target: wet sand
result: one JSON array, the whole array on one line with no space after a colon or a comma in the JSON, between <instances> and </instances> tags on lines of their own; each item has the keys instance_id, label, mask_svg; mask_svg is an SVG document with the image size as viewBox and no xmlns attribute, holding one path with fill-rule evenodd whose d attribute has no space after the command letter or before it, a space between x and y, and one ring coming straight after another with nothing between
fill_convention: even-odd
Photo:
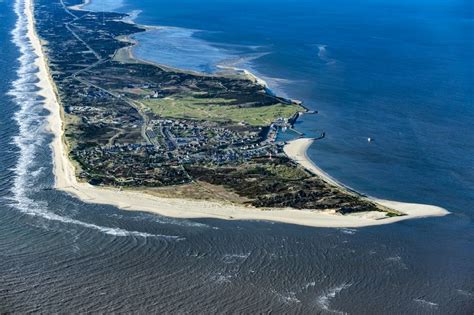
<instances>
[{"instance_id":1,"label":"wet sand","mask_svg":"<svg viewBox=\"0 0 474 315\"><path fill-rule=\"evenodd\" d=\"M312 173L321 178L325 181L344 190L357 194L357 192L339 182L320 169L307 155L307 150L314 140L309 138L301 138L289 142L284 148L285 153L296 162L301 165ZM385 200L368 196L364 196L361 198L365 198L375 203L388 208L393 209L406 214L402 219L407 219L434 216L443 216L449 214L447 210L443 208L431 205L399 202L397 201ZM376 212L364 212L366 213L352 214L351 216L369 217L372 218L377 217ZM399 221L397 217L383 220L395 221Z\"/></svg>"},{"instance_id":2,"label":"wet sand","mask_svg":"<svg viewBox=\"0 0 474 315\"><path fill-rule=\"evenodd\" d=\"M162 198L139 192L121 191L117 189L97 187L77 181L74 167L68 156L68 152L64 139L64 125L62 115L62 108L59 102L53 81L49 73L46 57L42 50L41 44L34 27L34 19L32 9L32 0L27 0L28 35L38 57L35 62L39 69L38 75L39 81L39 94L45 98L45 107L50 111L49 120L49 128L54 136L51 144L53 157L53 170L55 177L55 188L69 193L87 203L91 203L113 205L125 210L144 211L177 218L214 218L230 220L263 220L318 227L359 227L385 224L407 219L431 216L439 216L447 214L446 210L438 207L423 205L408 204L382 200L375 200L380 204L396 209L408 214L404 216L380 219L380 213L376 212L363 213L355 215L342 215L329 211L324 212L307 210L283 209L260 209L238 205L223 204L216 202L168 198ZM307 139L299 139L288 144L285 148L286 154L315 174L324 178L329 182L333 183L331 179L323 174L306 156L306 149L312 143Z\"/></svg>"}]
</instances>

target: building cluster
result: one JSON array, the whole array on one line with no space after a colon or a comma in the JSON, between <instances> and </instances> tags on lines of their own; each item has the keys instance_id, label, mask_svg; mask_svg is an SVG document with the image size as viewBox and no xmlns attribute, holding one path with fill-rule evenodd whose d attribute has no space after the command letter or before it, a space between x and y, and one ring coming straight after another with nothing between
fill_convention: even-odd
<instances>
[{"instance_id":1,"label":"building cluster","mask_svg":"<svg viewBox=\"0 0 474 315\"><path fill-rule=\"evenodd\" d=\"M216 125L195 121L175 119L153 119L149 125L148 135L156 140L156 146L168 153L179 163L201 163L224 164L249 160L256 157L276 155L281 151L276 143L274 143L274 138L262 137L260 130L235 130ZM274 127L269 129L274 132L268 132L268 134L275 135Z\"/></svg>"},{"instance_id":2,"label":"building cluster","mask_svg":"<svg viewBox=\"0 0 474 315\"><path fill-rule=\"evenodd\" d=\"M154 141L150 144L142 143L124 144L118 143L82 148L73 152L75 159L82 161L84 177L90 176L97 170L106 174L105 178L109 178L111 182L119 182L125 185L154 185L173 182L181 183L186 182L187 178L183 169L184 165L222 165L239 163L260 157L266 157L271 158L282 154L281 143L276 143L273 138L263 137L256 131L237 131L215 125L208 125L194 121L175 119L167 119L155 118L148 124L147 136ZM265 134L272 135L276 133L273 127Z\"/></svg>"}]
</instances>

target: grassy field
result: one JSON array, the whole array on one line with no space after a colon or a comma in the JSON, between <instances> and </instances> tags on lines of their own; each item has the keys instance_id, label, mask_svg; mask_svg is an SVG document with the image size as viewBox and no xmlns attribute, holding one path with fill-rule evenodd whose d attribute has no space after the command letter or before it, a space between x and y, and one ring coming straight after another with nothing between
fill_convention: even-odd
<instances>
[{"instance_id":1,"label":"grassy field","mask_svg":"<svg viewBox=\"0 0 474 315\"><path fill-rule=\"evenodd\" d=\"M147 99L140 102L161 117L218 121L231 121L236 123L243 122L255 126L265 126L269 125L279 117L289 118L297 112L305 110L300 106L296 105L278 104L267 106L246 108L242 108L237 105L225 105L233 102L233 100L218 98L197 98L190 96L178 97L158 99Z\"/></svg>"},{"instance_id":2,"label":"grassy field","mask_svg":"<svg viewBox=\"0 0 474 315\"><path fill-rule=\"evenodd\" d=\"M235 174L236 177L244 178L248 178L254 175L263 176L268 178L272 177L277 181L292 181L303 180L310 177L308 175L302 168L289 166L285 164L276 164L269 163L265 164L247 164L240 168L239 169L238 173Z\"/></svg>"}]
</instances>

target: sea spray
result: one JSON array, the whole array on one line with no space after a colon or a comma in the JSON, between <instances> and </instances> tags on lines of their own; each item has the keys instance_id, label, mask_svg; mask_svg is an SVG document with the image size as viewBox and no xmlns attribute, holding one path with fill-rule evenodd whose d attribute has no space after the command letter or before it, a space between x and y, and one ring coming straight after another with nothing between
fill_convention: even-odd
<instances>
[{"instance_id":1,"label":"sea spray","mask_svg":"<svg viewBox=\"0 0 474 315\"><path fill-rule=\"evenodd\" d=\"M45 114L44 100L38 95L38 88L34 83L39 81L37 74L39 70L35 63L38 57L35 52L28 34L27 4L25 0L16 0L14 8L17 19L15 26L11 34L13 43L17 46L20 53L19 66L16 72L17 76L8 94L18 106L18 110L13 117L18 127L18 135L13 137L13 142L18 148L19 152L18 160L13 170L15 175L11 191L13 197L8 197L11 205L23 213L31 216L40 217L48 220L77 225L87 228L96 230L109 235L117 236L160 237L175 240L181 240L179 236L158 235L147 233L127 230L114 227L106 227L78 220L65 216L59 215L48 210L48 203L30 198L30 193L43 189L38 181L45 168L37 163L35 158L39 152L47 143L49 135L47 128L47 118Z\"/></svg>"},{"instance_id":2,"label":"sea spray","mask_svg":"<svg viewBox=\"0 0 474 315\"><path fill-rule=\"evenodd\" d=\"M333 287L332 287L324 291L321 295L317 297L316 302L319 307L323 310L333 313L340 314L345 314L344 312L337 310L332 309L330 308L330 304L331 300L335 298L341 291L347 289L352 286L352 283L341 283L343 284Z\"/></svg>"}]
</instances>

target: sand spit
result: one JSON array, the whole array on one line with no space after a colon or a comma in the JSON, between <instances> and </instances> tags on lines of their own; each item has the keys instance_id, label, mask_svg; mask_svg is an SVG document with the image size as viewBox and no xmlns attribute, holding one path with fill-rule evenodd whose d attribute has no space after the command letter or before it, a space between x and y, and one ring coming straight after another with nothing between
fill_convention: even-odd
<instances>
[{"instance_id":1,"label":"sand spit","mask_svg":"<svg viewBox=\"0 0 474 315\"><path fill-rule=\"evenodd\" d=\"M382 219L386 221L394 222L407 219L435 216L443 216L450 213L445 209L437 206L422 204L400 202L380 199L368 196L363 197L382 206L396 210L406 214L406 216ZM347 191L354 191L340 183L316 166L307 156L307 150L314 140L310 138L301 138L289 142L284 148L285 153L291 158L298 163L314 174L322 178L327 182L331 184ZM368 212L366 213L352 214L351 216L373 217L373 215L377 213Z\"/></svg>"},{"instance_id":2,"label":"sand spit","mask_svg":"<svg viewBox=\"0 0 474 315\"><path fill-rule=\"evenodd\" d=\"M52 142L53 168L56 189L67 192L85 202L90 203L113 205L125 210L144 211L177 218L213 218L231 220L263 220L317 227L359 227L385 224L411 218L446 215L447 211L441 208L432 206L409 204L380 200L374 200L380 204L403 211L408 216L381 219L378 213L365 213L354 215L342 215L326 212L306 210L280 209L265 210L239 205L232 205L206 201L179 199L162 198L139 192L121 191L117 189L97 187L77 181L73 164L68 157L66 145L63 140L64 130L62 111L47 64L47 59L42 50L41 43L36 33L33 12L33 0L26 0L28 24L28 35L32 45L38 57L35 62L39 69L38 78L39 94L45 98L45 106L50 112L49 121L49 127L54 137ZM332 183L336 183L318 169L306 156L306 150L311 143L310 139L300 139L289 143L285 148L286 154L305 167Z\"/></svg>"}]
</instances>

